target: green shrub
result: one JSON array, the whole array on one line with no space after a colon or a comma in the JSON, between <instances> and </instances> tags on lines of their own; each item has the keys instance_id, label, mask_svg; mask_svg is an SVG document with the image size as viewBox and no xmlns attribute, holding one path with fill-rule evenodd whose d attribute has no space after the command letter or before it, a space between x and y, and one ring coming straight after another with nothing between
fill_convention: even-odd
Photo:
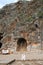
<instances>
[{"instance_id":1,"label":"green shrub","mask_svg":"<svg viewBox=\"0 0 43 65\"><path fill-rule=\"evenodd\" d=\"M39 18L43 18L43 11L39 11L37 15Z\"/></svg>"},{"instance_id":2,"label":"green shrub","mask_svg":"<svg viewBox=\"0 0 43 65\"><path fill-rule=\"evenodd\" d=\"M27 20L29 22L33 21L33 20L32 16L29 16Z\"/></svg>"}]
</instances>

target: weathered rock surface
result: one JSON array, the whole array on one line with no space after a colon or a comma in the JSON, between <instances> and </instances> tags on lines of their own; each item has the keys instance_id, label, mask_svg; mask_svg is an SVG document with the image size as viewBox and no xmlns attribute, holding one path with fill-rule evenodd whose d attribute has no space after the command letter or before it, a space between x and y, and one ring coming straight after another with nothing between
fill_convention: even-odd
<instances>
[{"instance_id":1,"label":"weathered rock surface","mask_svg":"<svg viewBox=\"0 0 43 65\"><path fill-rule=\"evenodd\" d=\"M19 37L24 37L27 41L31 41L31 42L37 42L37 43L40 43L41 42L41 39L43 34L41 35L41 32L43 32L41 29L43 28L42 22L43 22L43 0L33 0L33 1L29 2L28 1L18 1L17 3L12 3L12 4L7 5L2 8L2 9L0 9L0 32L4 32L2 41L3 43L7 43L7 41L9 41L7 38L9 38L10 39L10 37L8 37L10 35L11 37L14 37L14 39L18 39ZM11 34L13 34L13 36ZM40 37L40 35L42 36ZM6 40L8 40L6 41ZM11 40L10 41L11 42ZM42 25L42 26L41 25ZM42 28L41 27L42 27ZM14 41L14 40L13 41Z\"/></svg>"}]
</instances>

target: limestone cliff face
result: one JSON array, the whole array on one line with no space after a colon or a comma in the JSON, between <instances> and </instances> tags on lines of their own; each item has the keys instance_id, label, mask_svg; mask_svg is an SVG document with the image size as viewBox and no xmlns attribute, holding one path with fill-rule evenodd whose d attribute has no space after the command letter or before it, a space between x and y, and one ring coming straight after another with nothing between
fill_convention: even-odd
<instances>
[{"instance_id":1,"label":"limestone cliff face","mask_svg":"<svg viewBox=\"0 0 43 65\"><path fill-rule=\"evenodd\" d=\"M6 37L7 37L13 33L14 38L24 37L25 38L30 41L34 41L37 42L35 41L39 42L40 40L40 25L41 27L40 23L43 22L43 0L34 0L30 2L28 1L19 1L16 3L12 3L3 7L0 11L0 32L4 32L2 41L6 41ZM37 24L37 25L36 26L36 24ZM4 40L4 38L5 38L5 39Z\"/></svg>"}]
</instances>

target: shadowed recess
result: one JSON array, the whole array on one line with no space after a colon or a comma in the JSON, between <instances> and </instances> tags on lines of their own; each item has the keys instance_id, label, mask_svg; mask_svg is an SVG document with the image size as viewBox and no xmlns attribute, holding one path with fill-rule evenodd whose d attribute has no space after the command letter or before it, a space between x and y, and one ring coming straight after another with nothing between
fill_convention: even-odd
<instances>
[{"instance_id":1,"label":"shadowed recess","mask_svg":"<svg viewBox=\"0 0 43 65\"><path fill-rule=\"evenodd\" d=\"M22 38L19 38L17 42L17 49L19 52L22 48L22 50L26 50L27 46L27 42L26 39Z\"/></svg>"}]
</instances>

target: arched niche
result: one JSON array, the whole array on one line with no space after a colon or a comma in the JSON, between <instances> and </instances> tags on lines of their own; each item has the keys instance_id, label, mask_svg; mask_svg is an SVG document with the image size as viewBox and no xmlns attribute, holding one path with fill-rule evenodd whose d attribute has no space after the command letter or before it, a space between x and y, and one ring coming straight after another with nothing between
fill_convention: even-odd
<instances>
[{"instance_id":1,"label":"arched niche","mask_svg":"<svg viewBox=\"0 0 43 65\"><path fill-rule=\"evenodd\" d=\"M27 43L26 39L22 38L19 38L17 41L17 51L26 51L27 49Z\"/></svg>"}]
</instances>

